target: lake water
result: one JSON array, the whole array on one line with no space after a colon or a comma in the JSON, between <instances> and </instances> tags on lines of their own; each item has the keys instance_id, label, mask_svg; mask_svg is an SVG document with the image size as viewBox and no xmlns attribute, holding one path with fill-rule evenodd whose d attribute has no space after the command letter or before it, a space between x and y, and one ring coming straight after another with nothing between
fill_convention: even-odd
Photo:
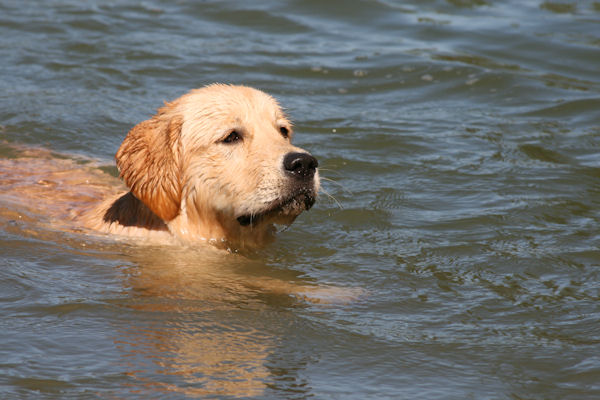
<instances>
[{"instance_id":1,"label":"lake water","mask_svg":"<svg viewBox=\"0 0 600 400\"><path fill-rule=\"evenodd\" d=\"M144 246L38 227L36 217L1 204L0 237L0 398L74 398L447 399L598 399L600 390L600 3L591 1L494 1L478 0L215 2L141 0L107 1L51 0L42 2L0 1L0 154L7 158L13 145L40 146L62 154L99 159L114 174L112 158L127 131L168 100L213 81L252 85L276 96L296 123L296 142L319 158L325 191L313 209L303 215L270 246L247 256L215 254L211 249ZM251 283L266 280L361 290L359 297L320 305Z\"/></svg>"}]
</instances>

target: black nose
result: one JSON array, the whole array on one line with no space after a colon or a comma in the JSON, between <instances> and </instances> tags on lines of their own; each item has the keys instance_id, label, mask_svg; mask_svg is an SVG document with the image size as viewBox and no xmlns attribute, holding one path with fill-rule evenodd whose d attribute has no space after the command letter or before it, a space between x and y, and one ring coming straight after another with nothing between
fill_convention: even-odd
<instances>
[{"instance_id":1,"label":"black nose","mask_svg":"<svg viewBox=\"0 0 600 400\"><path fill-rule=\"evenodd\" d=\"M283 164L286 171L291 174L295 177L301 179L308 179L313 177L318 166L318 162L316 158L307 153L293 152L285 155L283 160Z\"/></svg>"}]
</instances>

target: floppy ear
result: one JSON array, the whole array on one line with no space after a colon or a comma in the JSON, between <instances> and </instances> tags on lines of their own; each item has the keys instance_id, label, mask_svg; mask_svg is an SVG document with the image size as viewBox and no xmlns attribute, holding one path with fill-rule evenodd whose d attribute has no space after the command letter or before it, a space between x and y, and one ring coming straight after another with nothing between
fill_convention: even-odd
<instances>
[{"instance_id":1,"label":"floppy ear","mask_svg":"<svg viewBox=\"0 0 600 400\"><path fill-rule=\"evenodd\" d=\"M140 123L130 130L120 147L116 155L116 162L120 172L120 176L130 189L133 195L144 203L152 212L165 221L170 221L178 215L181 201L180 150L180 136L183 120L181 116L170 113L168 104L152 118Z\"/></svg>"}]
</instances>

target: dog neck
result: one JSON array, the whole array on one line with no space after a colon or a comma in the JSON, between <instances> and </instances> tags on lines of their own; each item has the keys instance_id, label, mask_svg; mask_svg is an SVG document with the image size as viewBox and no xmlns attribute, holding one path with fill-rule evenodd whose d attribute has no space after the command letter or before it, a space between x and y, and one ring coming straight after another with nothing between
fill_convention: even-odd
<instances>
[{"instance_id":1,"label":"dog neck","mask_svg":"<svg viewBox=\"0 0 600 400\"><path fill-rule=\"evenodd\" d=\"M189 244L204 242L214 245L221 248L236 249L251 249L263 246L271 242L274 238L274 227L270 225L248 226L241 226L237 220L231 218L216 210L199 210L195 207L187 207L184 205L181 209L179 215L175 218L167 223L170 232L182 241Z\"/></svg>"}]
</instances>

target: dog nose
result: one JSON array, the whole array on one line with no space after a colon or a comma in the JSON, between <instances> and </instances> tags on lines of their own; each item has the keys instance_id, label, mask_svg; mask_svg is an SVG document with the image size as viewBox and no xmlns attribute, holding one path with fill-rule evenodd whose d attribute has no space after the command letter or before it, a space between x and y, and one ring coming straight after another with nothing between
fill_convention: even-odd
<instances>
[{"instance_id":1,"label":"dog nose","mask_svg":"<svg viewBox=\"0 0 600 400\"><path fill-rule=\"evenodd\" d=\"M283 160L283 164L286 171L287 172L297 178L302 179L308 179L313 177L318 166L318 162L316 158L311 155L307 153L294 152L286 154Z\"/></svg>"}]
</instances>

